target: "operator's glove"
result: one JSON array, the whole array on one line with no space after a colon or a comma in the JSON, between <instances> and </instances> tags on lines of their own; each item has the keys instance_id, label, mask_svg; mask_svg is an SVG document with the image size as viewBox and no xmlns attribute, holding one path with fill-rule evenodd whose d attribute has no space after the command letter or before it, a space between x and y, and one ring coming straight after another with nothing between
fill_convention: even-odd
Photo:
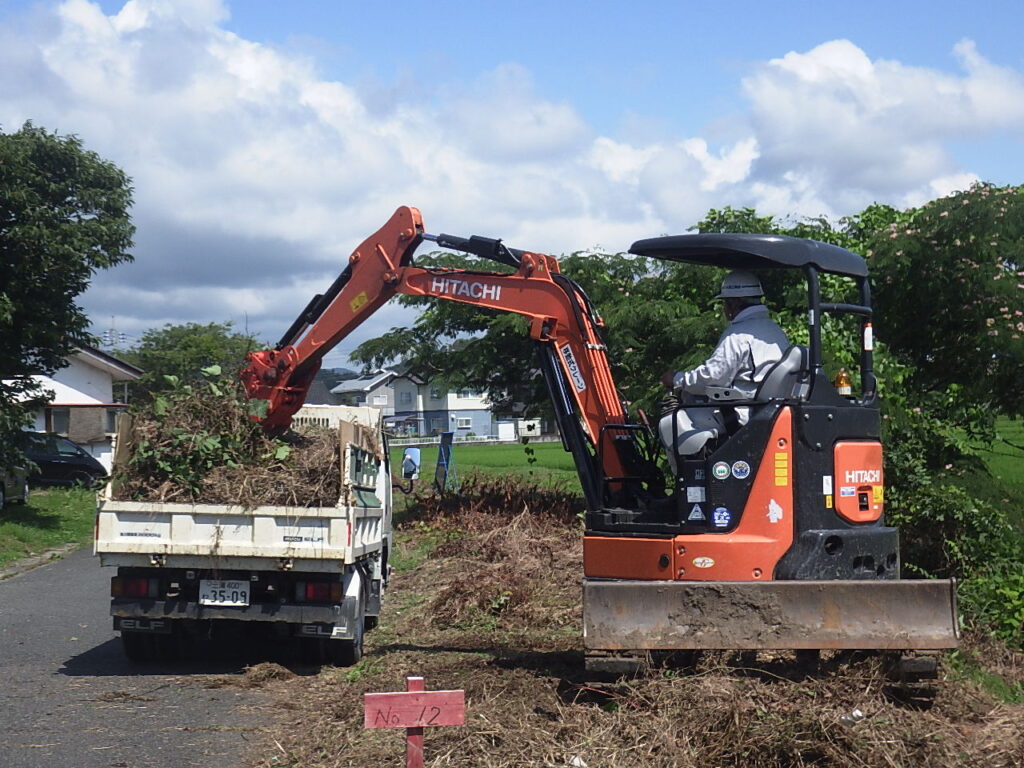
<instances>
[{"instance_id":1,"label":"operator's glove","mask_svg":"<svg viewBox=\"0 0 1024 768\"><path fill-rule=\"evenodd\" d=\"M659 402L659 413L661 417L676 412L681 406L680 398L675 393L671 392L665 395Z\"/></svg>"}]
</instances>

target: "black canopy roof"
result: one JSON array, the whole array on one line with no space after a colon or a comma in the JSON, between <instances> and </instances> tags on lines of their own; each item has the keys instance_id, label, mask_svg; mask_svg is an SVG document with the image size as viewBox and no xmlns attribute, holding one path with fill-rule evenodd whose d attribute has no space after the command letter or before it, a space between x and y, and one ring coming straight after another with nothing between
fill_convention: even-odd
<instances>
[{"instance_id":1,"label":"black canopy roof","mask_svg":"<svg viewBox=\"0 0 1024 768\"><path fill-rule=\"evenodd\" d=\"M731 269L794 268L811 264L823 271L855 277L865 277L867 273L866 262L861 256L840 247L817 241L786 236L757 234L723 234L716 233L668 236L639 240L631 246L629 253L655 258L724 267Z\"/></svg>"}]
</instances>

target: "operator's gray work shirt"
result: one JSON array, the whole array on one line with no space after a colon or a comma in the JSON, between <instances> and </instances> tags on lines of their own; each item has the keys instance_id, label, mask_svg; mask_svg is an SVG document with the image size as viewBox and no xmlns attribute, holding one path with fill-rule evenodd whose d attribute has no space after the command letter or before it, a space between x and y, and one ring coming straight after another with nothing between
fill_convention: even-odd
<instances>
[{"instance_id":1,"label":"operator's gray work shirt","mask_svg":"<svg viewBox=\"0 0 1024 768\"><path fill-rule=\"evenodd\" d=\"M720 338L716 349L707 361L693 370L676 373L673 385L693 394L704 394L706 386L731 387L752 398L771 366L780 360L789 343L784 331L769 315L767 307L759 304L745 308L732 321Z\"/></svg>"}]
</instances>

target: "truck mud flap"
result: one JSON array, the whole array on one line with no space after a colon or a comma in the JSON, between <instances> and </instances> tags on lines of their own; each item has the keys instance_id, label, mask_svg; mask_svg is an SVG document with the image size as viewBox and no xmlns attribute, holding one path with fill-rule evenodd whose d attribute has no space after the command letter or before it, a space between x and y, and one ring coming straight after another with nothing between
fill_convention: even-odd
<instances>
[{"instance_id":1,"label":"truck mud flap","mask_svg":"<svg viewBox=\"0 0 1024 768\"><path fill-rule=\"evenodd\" d=\"M794 649L930 650L957 648L959 637L954 580L930 580L719 582L694 582L584 579L584 640L586 651L721 649L751 650Z\"/></svg>"}]
</instances>

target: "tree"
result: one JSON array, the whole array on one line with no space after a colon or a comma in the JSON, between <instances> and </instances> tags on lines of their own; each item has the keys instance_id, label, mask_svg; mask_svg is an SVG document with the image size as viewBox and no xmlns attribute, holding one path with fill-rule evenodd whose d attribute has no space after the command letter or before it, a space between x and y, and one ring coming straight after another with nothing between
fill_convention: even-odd
<instances>
[{"instance_id":1,"label":"tree","mask_svg":"<svg viewBox=\"0 0 1024 768\"><path fill-rule=\"evenodd\" d=\"M129 252L134 231L128 212L132 201L131 181L117 166L84 149L78 137L57 135L28 123L11 135L0 132L0 335L4 339L0 349L0 464L18 460L11 438L28 420L28 404L45 399L45 393L31 376L52 373L66 364L66 358L78 344L89 343L88 319L75 300L88 286L94 272L133 259Z\"/></svg>"},{"instance_id":2,"label":"tree","mask_svg":"<svg viewBox=\"0 0 1024 768\"><path fill-rule=\"evenodd\" d=\"M200 379L204 368L218 365L226 375L230 375L244 367L246 353L262 346L253 336L232 331L232 323L201 323L170 324L146 331L137 345L121 354L122 358L145 371L143 377L132 385L135 398L147 399L155 393L170 389L174 386L165 377L172 376L182 383Z\"/></svg>"},{"instance_id":3,"label":"tree","mask_svg":"<svg viewBox=\"0 0 1024 768\"><path fill-rule=\"evenodd\" d=\"M865 238L865 255L869 255L875 279L875 303L880 319L878 331L894 352L903 356L914 369L909 384L921 392L942 393L951 408L980 409L987 414L1024 415L1024 187L999 187L978 183L969 190L945 197L893 217Z\"/></svg>"}]
</instances>

